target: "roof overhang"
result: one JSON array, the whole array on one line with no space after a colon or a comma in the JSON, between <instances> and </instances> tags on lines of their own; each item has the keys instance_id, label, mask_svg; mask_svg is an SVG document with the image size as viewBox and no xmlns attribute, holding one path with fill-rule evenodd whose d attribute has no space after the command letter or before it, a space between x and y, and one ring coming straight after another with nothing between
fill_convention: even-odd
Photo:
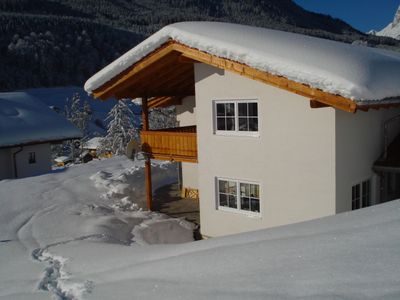
<instances>
[{"instance_id":1,"label":"roof overhang","mask_svg":"<svg viewBox=\"0 0 400 300\"><path fill-rule=\"evenodd\" d=\"M371 108L375 109L400 106L400 101L395 101L369 104L365 103L358 103L354 100L338 95L331 94L295 81L259 70L239 62L216 56L180 43L173 40L170 40L138 61L92 92L94 97L104 100L110 98L120 99L125 98L136 98L145 97L149 99L149 108L156 107L164 107L181 103L182 98L195 94L194 63L202 63L226 70L257 81L283 89L310 99L310 107L315 108L330 106L348 112L356 112L358 108L365 111Z\"/></svg>"}]
</instances>

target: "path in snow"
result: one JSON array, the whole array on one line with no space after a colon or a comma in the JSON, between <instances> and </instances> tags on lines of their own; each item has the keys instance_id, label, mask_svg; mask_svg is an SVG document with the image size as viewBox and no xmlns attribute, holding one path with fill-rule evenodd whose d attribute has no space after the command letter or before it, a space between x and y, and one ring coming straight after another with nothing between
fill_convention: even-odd
<instances>
[{"instance_id":1,"label":"path in snow","mask_svg":"<svg viewBox=\"0 0 400 300\"><path fill-rule=\"evenodd\" d=\"M85 241L120 245L124 247L131 245L136 247L140 244L183 242L192 240L192 228L189 223L178 219L171 219L164 215L138 209L145 200L143 162L133 162L120 156L110 159L71 167L62 172L22 179L0 181L0 255L0 299L45 299L50 296L63 300L81 299L92 292L94 285L92 281L80 276L76 276L67 269L72 258L57 254L56 248ZM155 188L176 181L176 165L156 162L153 166ZM17 259L21 264L21 268L13 268ZM44 266L44 271L36 271Z\"/></svg>"}]
</instances>

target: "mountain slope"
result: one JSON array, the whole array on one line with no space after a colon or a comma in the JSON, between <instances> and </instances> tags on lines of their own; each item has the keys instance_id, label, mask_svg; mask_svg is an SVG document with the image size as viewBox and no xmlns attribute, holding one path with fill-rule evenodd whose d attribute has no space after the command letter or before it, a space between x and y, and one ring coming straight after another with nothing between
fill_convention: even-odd
<instances>
[{"instance_id":1,"label":"mountain slope","mask_svg":"<svg viewBox=\"0 0 400 300\"><path fill-rule=\"evenodd\" d=\"M328 16L306 11L291 0L78 0L1 0L0 5L0 62L3 70L0 74L0 91L38 87L74 85L82 85L85 79L148 36L168 24L181 21L196 20L220 21L252 25L294 32L351 43L360 40L367 40L369 45L378 45L383 44L395 46L400 44L389 38L364 35L344 22Z\"/></svg>"},{"instance_id":2,"label":"mountain slope","mask_svg":"<svg viewBox=\"0 0 400 300\"><path fill-rule=\"evenodd\" d=\"M400 5L395 15L393 22L392 22L383 29L380 31L376 32L376 35L390 37L400 40Z\"/></svg>"}]
</instances>

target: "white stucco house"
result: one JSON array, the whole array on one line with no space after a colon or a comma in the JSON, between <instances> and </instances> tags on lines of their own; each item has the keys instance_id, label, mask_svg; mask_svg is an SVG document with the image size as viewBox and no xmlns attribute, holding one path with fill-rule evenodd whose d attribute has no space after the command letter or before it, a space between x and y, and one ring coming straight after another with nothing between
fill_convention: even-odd
<instances>
[{"instance_id":1,"label":"white stucco house","mask_svg":"<svg viewBox=\"0 0 400 300\"><path fill-rule=\"evenodd\" d=\"M50 171L52 163L51 158L51 143L61 142L65 140L81 138L83 134L68 121L41 102L41 101L25 92L12 92L10 93L0 93L0 179L19 178L39 175Z\"/></svg>"},{"instance_id":2,"label":"white stucco house","mask_svg":"<svg viewBox=\"0 0 400 300\"><path fill-rule=\"evenodd\" d=\"M360 208L400 197L400 165L397 156L400 113L400 55L394 52L347 44L285 32L232 24L205 22L185 22L167 26L128 52L86 81L85 89L97 99L142 97L143 114L142 149L147 156L146 166L148 205L151 209L151 159L162 159L182 162L183 186L199 190L201 231L204 236L219 236L304 221ZM148 108L175 105L181 127L156 131L148 127Z\"/></svg>"}]
</instances>

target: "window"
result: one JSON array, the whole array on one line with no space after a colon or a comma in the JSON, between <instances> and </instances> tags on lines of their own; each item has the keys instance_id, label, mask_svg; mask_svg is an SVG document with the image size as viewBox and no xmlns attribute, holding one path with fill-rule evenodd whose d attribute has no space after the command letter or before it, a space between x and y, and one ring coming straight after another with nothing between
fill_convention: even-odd
<instances>
[{"instance_id":1,"label":"window","mask_svg":"<svg viewBox=\"0 0 400 300\"><path fill-rule=\"evenodd\" d=\"M244 182L236 180L226 179L218 179L218 204L218 208L227 209L251 213L260 213L260 199L259 184L248 182Z\"/></svg>"},{"instance_id":2,"label":"window","mask_svg":"<svg viewBox=\"0 0 400 300\"><path fill-rule=\"evenodd\" d=\"M352 210L355 210L363 207L367 207L371 205L371 185L370 180L367 180L353 186L352 187Z\"/></svg>"},{"instance_id":3,"label":"window","mask_svg":"<svg viewBox=\"0 0 400 300\"><path fill-rule=\"evenodd\" d=\"M216 133L223 134L231 134L254 135L258 135L258 127L259 123L258 116L258 105L257 101L253 100L239 100L235 101L215 101L215 119Z\"/></svg>"},{"instance_id":4,"label":"window","mask_svg":"<svg viewBox=\"0 0 400 300\"><path fill-rule=\"evenodd\" d=\"M35 152L29 152L29 158L28 160L29 164L35 164L36 162Z\"/></svg>"}]
</instances>

